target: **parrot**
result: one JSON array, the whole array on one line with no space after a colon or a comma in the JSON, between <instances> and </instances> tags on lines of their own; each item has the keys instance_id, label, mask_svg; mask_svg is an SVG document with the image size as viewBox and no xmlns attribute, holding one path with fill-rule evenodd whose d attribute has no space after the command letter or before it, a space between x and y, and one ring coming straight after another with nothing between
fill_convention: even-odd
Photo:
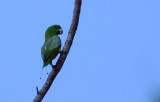
<instances>
[{"instance_id":1,"label":"parrot","mask_svg":"<svg viewBox=\"0 0 160 102\"><path fill-rule=\"evenodd\" d=\"M63 34L63 30L62 30L61 26L56 24L57 25L53 25L48 28L45 33L45 41L41 49L41 54L43 62L43 66L42 68L46 67L49 63L52 67L53 66L52 64L52 60L56 58L56 57L61 51L61 40L58 35Z\"/></svg>"}]
</instances>

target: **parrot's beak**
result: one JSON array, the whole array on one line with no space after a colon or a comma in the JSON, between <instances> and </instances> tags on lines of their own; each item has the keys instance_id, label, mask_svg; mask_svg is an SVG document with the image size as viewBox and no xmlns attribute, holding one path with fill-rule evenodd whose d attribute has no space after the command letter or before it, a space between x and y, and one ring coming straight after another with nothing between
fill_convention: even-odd
<instances>
[{"instance_id":1,"label":"parrot's beak","mask_svg":"<svg viewBox=\"0 0 160 102\"><path fill-rule=\"evenodd\" d=\"M63 34L63 30L61 29L59 29L59 34Z\"/></svg>"}]
</instances>

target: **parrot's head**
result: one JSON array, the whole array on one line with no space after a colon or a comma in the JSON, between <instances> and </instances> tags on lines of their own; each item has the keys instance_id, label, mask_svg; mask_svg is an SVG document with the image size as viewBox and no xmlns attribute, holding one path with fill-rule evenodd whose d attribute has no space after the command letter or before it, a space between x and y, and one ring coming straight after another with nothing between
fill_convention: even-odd
<instances>
[{"instance_id":1,"label":"parrot's head","mask_svg":"<svg viewBox=\"0 0 160 102\"><path fill-rule=\"evenodd\" d=\"M57 25L53 25L51 26L46 30L45 35L45 39L47 39L55 35L58 35L63 33L63 31L61 27L62 26Z\"/></svg>"}]
</instances>

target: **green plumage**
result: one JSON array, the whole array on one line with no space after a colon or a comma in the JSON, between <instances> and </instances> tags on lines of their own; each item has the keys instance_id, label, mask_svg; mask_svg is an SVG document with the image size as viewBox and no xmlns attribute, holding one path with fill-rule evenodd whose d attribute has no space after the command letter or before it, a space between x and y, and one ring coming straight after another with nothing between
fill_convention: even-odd
<instances>
[{"instance_id":1,"label":"green plumage","mask_svg":"<svg viewBox=\"0 0 160 102\"><path fill-rule=\"evenodd\" d=\"M41 49L41 53L44 64L43 63L43 68L49 64L52 63L52 60L55 59L58 54L59 52L60 54L61 46L61 40L58 35L63 33L63 32L60 26L58 25L54 25L50 27L49 27L46 32L45 35L45 40L44 44Z\"/></svg>"}]
</instances>

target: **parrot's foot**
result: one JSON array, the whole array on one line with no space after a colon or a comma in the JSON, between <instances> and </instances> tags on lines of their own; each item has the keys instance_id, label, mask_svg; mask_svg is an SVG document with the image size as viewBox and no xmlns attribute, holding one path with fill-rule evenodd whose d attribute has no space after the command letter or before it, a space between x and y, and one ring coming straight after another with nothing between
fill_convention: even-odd
<instances>
[{"instance_id":1,"label":"parrot's foot","mask_svg":"<svg viewBox=\"0 0 160 102\"><path fill-rule=\"evenodd\" d=\"M56 67L56 65L53 65L51 62L50 64L54 70Z\"/></svg>"},{"instance_id":2,"label":"parrot's foot","mask_svg":"<svg viewBox=\"0 0 160 102\"><path fill-rule=\"evenodd\" d=\"M60 55L62 55L64 51L60 51Z\"/></svg>"},{"instance_id":3,"label":"parrot's foot","mask_svg":"<svg viewBox=\"0 0 160 102\"><path fill-rule=\"evenodd\" d=\"M59 70L56 65L52 65L52 67L55 71L59 72Z\"/></svg>"},{"instance_id":4,"label":"parrot's foot","mask_svg":"<svg viewBox=\"0 0 160 102\"><path fill-rule=\"evenodd\" d=\"M56 70L54 71L59 71L59 70L55 64L54 66L51 62L50 64L52 67L52 69Z\"/></svg>"},{"instance_id":5,"label":"parrot's foot","mask_svg":"<svg viewBox=\"0 0 160 102\"><path fill-rule=\"evenodd\" d=\"M56 69L56 65L52 65L52 68L55 69Z\"/></svg>"},{"instance_id":6,"label":"parrot's foot","mask_svg":"<svg viewBox=\"0 0 160 102\"><path fill-rule=\"evenodd\" d=\"M64 51L60 51L60 55L64 54L66 52Z\"/></svg>"}]
</instances>

